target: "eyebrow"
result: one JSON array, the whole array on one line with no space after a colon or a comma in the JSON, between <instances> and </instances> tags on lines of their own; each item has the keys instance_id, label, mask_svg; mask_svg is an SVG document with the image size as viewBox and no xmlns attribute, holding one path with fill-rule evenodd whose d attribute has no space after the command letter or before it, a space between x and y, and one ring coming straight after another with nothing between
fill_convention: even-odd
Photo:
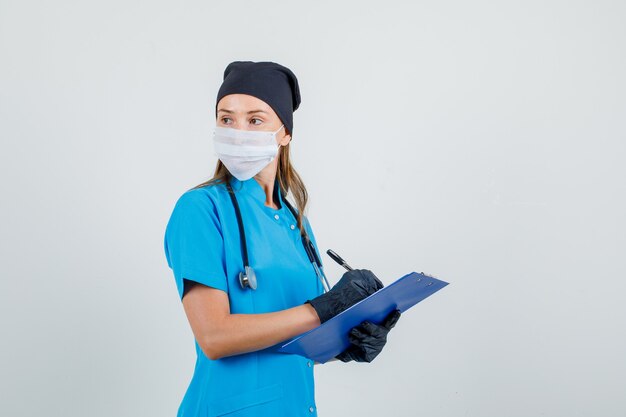
<instances>
[{"instance_id":1,"label":"eyebrow","mask_svg":"<svg viewBox=\"0 0 626 417\"><path fill-rule=\"evenodd\" d=\"M260 109L256 109L258 110L252 110L247 112L247 114L256 113L258 113L259 112L268 114L269 113L265 111ZM218 112L234 113L234 111L232 110L220 108L219 110L218 108Z\"/></svg>"}]
</instances>

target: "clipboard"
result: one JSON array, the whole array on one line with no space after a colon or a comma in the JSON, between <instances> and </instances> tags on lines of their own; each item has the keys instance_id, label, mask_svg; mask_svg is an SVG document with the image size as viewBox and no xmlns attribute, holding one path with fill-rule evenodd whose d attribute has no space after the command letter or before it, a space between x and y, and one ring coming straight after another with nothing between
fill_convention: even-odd
<instances>
[{"instance_id":1,"label":"clipboard","mask_svg":"<svg viewBox=\"0 0 626 417\"><path fill-rule=\"evenodd\" d=\"M328 320L319 326L293 338L273 346L272 350L284 353L298 354L323 364L349 347L350 343L348 337L349 331L354 327L367 320L379 324L384 320L391 311L398 309L403 312L443 288L449 283L421 273L412 272L407 274Z\"/></svg>"}]
</instances>

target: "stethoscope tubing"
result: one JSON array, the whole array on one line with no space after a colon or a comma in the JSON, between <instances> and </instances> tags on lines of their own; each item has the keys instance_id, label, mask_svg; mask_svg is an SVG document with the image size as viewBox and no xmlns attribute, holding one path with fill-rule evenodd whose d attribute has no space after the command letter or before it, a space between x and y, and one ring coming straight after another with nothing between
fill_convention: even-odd
<instances>
[{"instance_id":1,"label":"stethoscope tubing","mask_svg":"<svg viewBox=\"0 0 626 417\"><path fill-rule=\"evenodd\" d=\"M320 281L325 292L330 291L330 286L323 270L320 259L306 231L300 235L306 253L313 266L317 276ZM236 216L239 228L242 251L242 255L244 266L244 271L252 270L249 264L248 254L244 228L241 214L237 200L231 185L228 181L227 186L230 197L236 213ZM284 198L283 201L297 222L297 214L291 204Z\"/></svg>"}]
</instances>

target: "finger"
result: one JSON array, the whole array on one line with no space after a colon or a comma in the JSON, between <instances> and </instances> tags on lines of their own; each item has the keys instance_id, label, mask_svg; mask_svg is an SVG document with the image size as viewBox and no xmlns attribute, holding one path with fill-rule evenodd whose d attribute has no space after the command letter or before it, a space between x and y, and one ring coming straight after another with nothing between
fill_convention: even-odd
<instances>
[{"instance_id":1,"label":"finger","mask_svg":"<svg viewBox=\"0 0 626 417\"><path fill-rule=\"evenodd\" d=\"M349 337L350 345L343 353L353 360L355 361L362 362L365 355L365 351L364 347L366 344L367 337L356 336L350 332Z\"/></svg>"},{"instance_id":2,"label":"finger","mask_svg":"<svg viewBox=\"0 0 626 417\"><path fill-rule=\"evenodd\" d=\"M366 352L365 358L365 362L371 363L380 353L382 351L378 350L375 350L377 351L370 351Z\"/></svg>"},{"instance_id":3,"label":"finger","mask_svg":"<svg viewBox=\"0 0 626 417\"><path fill-rule=\"evenodd\" d=\"M371 362L382 350L385 344L385 340L374 340L364 343L361 348L364 354L364 361Z\"/></svg>"},{"instance_id":4,"label":"finger","mask_svg":"<svg viewBox=\"0 0 626 417\"><path fill-rule=\"evenodd\" d=\"M372 294L372 291L368 288L360 281L353 281L349 284L353 286L353 287L357 289L357 291L361 296L366 297L367 297Z\"/></svg>"},{"instance_id":5,"label":"finger","mask_svg":"<svg viewBox=\"0 0 626 417\"><path fill-rule=\"evenodd\" d=\"M358 356L357 354L357 350L355 346L350 346L338 355L335 357L337 358L343 362L348 362L354 360Z\"/></svg>"},{"instance_id":6,"label":"finger","mask_svg":"<svg viewBox=\"0 0 626 417\"><path fill-rule=\"evenodd\" d=\"M352 341L352 339L359 341L363 340L364 339L369 336L369 335L362 331L362 327L360 326L355 326L350 332L349 337Z\"/></svg>"},{"instance_id":7,"label":"finger","mask_svg":"<svg viewBox=\"0 0 626 417\"><path fill-rule=\"evenodd\" d=\"M362 332L373 336L378 336L383 328L384 327L380 325L369 321L364 321L359 327Z\"/></svg>"},{"instance_id":8,"label":"finger","mask_svg":"<svg viewBox=\"0 0 626 417\"><path fill-rule=\"evenodd\" d=\"M401 315L401 314L400 310L396 309L397 310L392 311L387 317L384 322L383 325L386 329L390 330L395 326L399 319Z\"/></svg>"},{"instance_id":9,"label":"finger","mask_svg":"<svg viewBox=\"0 0 626 417\"><path fill-rule=\"evenodd\" d=\"M367 279L368 284L372 284L372 288L373 292L377 291L385 286L383 284L371 270L366 269L362 269L361 272L362 276Z\"/></svg>"},{"instance_id":10,"label":"finger","mask_svg":"<svg viewBox=\"0 0 626 417\"><path fill-rule=\"evenodd\" d=\"M350 334L349 337L349 341L351 346L355 348L358 348L362 346L364 342L365 338L364 338Z\"/></svg>"},{"instance_id":11,"label":"finger","mask_svg":"<svg viewBox=\"0 0 626 417\"><path fill-rule=\"evenodd\" d=\"M373 277L377 284L377 290L381 289L385 286L384 285L380 279L374 275Z\"/></svg>"},{"instance_id":12,"label":"finger","mask_svg":"<svg viewBox=\"0 0 626 417\"><path fill-rule=\"evenodd\" d=\"M372 271L368 270L367 269L368 273L374 281L375 282L376 290L382 289L384 286L384 284L380 280Z\"/></svg>"}]
</instances>

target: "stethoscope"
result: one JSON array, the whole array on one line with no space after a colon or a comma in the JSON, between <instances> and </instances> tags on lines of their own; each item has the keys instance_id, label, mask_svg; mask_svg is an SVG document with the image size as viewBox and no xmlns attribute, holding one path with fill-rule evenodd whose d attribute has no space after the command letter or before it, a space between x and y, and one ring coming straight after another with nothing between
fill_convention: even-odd
<instances>
[{"instance_id":1,"label":"stethoscope","mask_svg":"<svg viewBox=\"0 0 626 417\"><path fill-rule=\"evenodd\" d=\"M257 286L257 279L254 270L249 265L247 248L243 223L238 203L231 185L227 180L227 186L230 197L235 210L238 224L242 249L242 254L244 266L244 270L239 273L239 281L242 289L249 288L256 290ZM305 230L301 235L303 245L309 259L313 265L314 269L324 288L325 292L329 290L330 286L321 266L321 262L318 256L314 246ZM297 215L294 208L284 197L282 200L284 202L295 219L297 219ZM275 186L279 186L276 182Z\"/></svg>"}]
</instances>

